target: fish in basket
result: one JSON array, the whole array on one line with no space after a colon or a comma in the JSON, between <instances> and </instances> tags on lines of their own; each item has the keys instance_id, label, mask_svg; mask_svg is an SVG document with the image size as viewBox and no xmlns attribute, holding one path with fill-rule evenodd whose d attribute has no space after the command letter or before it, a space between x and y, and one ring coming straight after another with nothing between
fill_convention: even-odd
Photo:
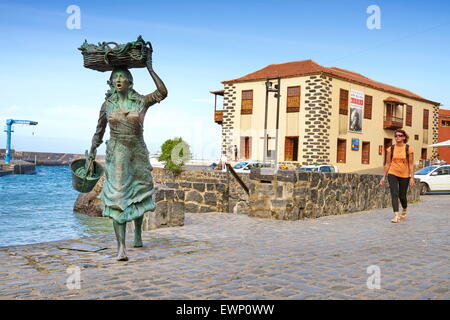
<instances>
[{"instance_id":1,"label":"fish in basket","mask_svg":"<svg viewBox=\"0 0 450 320\"><path fill-rule=\"evenodd\" d=\"M146 62L148 54L151 54L153 50L150 42L145 42L141 36L139 36L136 41L125 43L127 44L118 44L115 42L104 42L96 44L89 44L86 39L79 49L83 55L84 63L84 67L102 72L111 71L116 67L137 68L142 68L146 67Z\"/></svg>"}]
</instances>

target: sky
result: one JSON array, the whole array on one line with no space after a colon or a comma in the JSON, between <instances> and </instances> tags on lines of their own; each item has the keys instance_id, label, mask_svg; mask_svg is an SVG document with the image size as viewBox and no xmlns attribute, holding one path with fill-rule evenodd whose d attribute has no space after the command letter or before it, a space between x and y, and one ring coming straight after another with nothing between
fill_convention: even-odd
<instances>
[{"instance_id":1,"label":"sky","mask_svg":"<svg viewBox=\"0 0 450 320\"><path fill-rule=\"evenodd\" d=\"M149 108L144 124L144 137L150 153L158 152L164 140L180 136L190 144L195 158L216 160L220 156L221 126L213 122L214 96L208 91L224 89L221 81L233 79L255 71L270 64L309 59L327 67L335 66L360 73L374 80L407 89L428 99L439 102L446 108L450 108L450 1L380 1L376 0L304 1L274 0L254 1L132 1L17 1L1 0L0 5L0 142L0 149L6 146L5 120L9 118L38 121L38 126L14 126L12 146L17 150L29 151L82 153L89 148L107 87L108 74L84 68L81 53L77 49L86 39L90 43L109 41L124 43L135 40L139 34L153 45L153 68L168 87L169 95L165 100ZM140 94L147 94L156 89L146 69L133 69L134 87ZM369 29L366 22L374 12L366 12L370 5L376 5L380 10L380 29ZM71 4L80 8L80 29L67 28L67 20L72 21L73 11L66 12ZM103 144L97 153L105 153Z\"/></svg>"}]
</instances>

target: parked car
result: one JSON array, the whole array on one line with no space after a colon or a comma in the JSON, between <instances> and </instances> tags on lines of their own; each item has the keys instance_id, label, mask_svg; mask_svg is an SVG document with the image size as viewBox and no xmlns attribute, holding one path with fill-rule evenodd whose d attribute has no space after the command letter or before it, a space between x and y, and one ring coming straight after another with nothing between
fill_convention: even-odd
<instances>
[{"instance_id":1,"label":"parked car","mask_svg":"<svg viewBox=\"0 0 450 320\"><path fill-rule=\"evenodd\" d=\"M432 165L415 172L414 177L420 180L421 190L422 195L428 192L433 191L450 191L450 165L445 165L441 166L437 165Z\"/></svg>"},{"instance_id":2,"label":"parked car","mask_svg":"<svg viewBox=\"0 0 450 320\"><path fill-rule=\"evenodd\" d=\"M305 166L298 168L299 171L314 172L338 172L338 170L337 166L331 165L308 165L310 166Z\"/></svg>"},{"instance_id":3,"label":"parked car","mask_svg":"<svg viewBox=\"0 0 450 320\"><path fill-rule=\"evenodd\" d=\"M250 173L250 171L252 167L259 168L266 167L270 167L270 164L265 164L261 162L255 161L241 161L239 162L233 166L232 166L236 173Z\"/></svg>"}]
</instances>

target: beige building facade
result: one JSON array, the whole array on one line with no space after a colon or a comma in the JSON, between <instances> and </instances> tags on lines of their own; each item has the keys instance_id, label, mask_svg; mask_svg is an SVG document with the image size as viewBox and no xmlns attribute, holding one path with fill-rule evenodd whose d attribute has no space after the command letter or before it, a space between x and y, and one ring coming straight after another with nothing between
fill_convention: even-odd
<instances>
[{"instance_id":1,"label":"beige building facade","mask_svg":"<svg viewBox=\"0 0 450 320\"><path fill-rule=\"evenodd\" d=\"M383 167L385 159L385 151L393 141L394 129L400 128L406 131L410 138L408 144L414 149L415 159L428 158L436 153L436 149L427 146L438 141L439 103L421 97L409 91L374 81L360 74L342 69L323 67L311 60L301 61L272 65L240 78L223 82L225 90L212 92L217 95L223 95L223 110L215 110L215 121L222 126L222 153L232 160L272 160L294 166L317 164L332 164L338 166L340 172L352 172Z\"/></svg>"}]
</instances>

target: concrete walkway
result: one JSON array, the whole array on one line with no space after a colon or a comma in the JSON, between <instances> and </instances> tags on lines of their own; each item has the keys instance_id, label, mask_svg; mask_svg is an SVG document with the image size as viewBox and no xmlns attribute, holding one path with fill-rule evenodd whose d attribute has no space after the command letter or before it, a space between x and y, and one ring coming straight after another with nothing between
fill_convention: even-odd
<instances>
[{"instance_id":1,"label":"concrete walkway","mask_svg":"<svg viewBox=\"0 0 450 320\"><path fill-rule=\"evenodd\" d=\"M449 227L450 195L432 195L422 197L423 201L410 206L408 219L399 224L390 223L391 208L303 221L280 221L250 218L245 215L215 213L187 214L185 227L161 229L144 233L144 248L129 248L130 262L116 262L114 258L116 253L114 235L109 235L32 245L0 248L0 299L262 299L449 299L450 270L449 253ZM380 272L380 289L368 289L367 278L376 276L373 270ZM373 288L378 283L370 281ZM369 266L372 274L366 273Z\"/></svg>"}]
</instances>

